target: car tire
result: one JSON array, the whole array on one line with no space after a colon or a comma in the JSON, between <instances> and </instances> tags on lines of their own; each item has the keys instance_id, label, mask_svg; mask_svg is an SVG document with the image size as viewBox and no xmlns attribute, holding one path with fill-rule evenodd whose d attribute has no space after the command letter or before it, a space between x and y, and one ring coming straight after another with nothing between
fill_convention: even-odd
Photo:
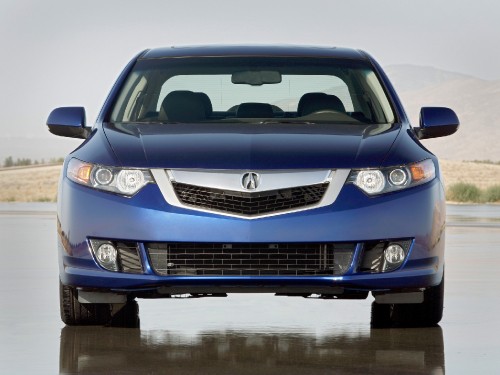
<instances>
[{"instance_id":1,"label":"car tire","mask_svg":"<svg viewBox=\"0 0 500 375\"><path fill-rule=\"evenodd\" d=\"M69 326L79 326L98 325L105 326L135 328L139 327L139 310L137 302L134 299L129 301L121 307L122 308L112 315L113 305L105 303L94 303L84 304L79 302L76 289L70 286L65 285L60 282L60 312L62 321Z\"/></svg>"},{"instance_id":2,"label":"car tire","mask_svg":"<svg viewBox=\"0 0 500 375\"><path fill-rule=\"evenodd\" d=\"M416 304L379 304L372 302L371 319L371 324L372 328L403 327L429 327L436 326L441 320L443 315L444 287L444 274L441 282L436 286L430 287L424 291L424 302Z\"/></svg>"}]
</instances>

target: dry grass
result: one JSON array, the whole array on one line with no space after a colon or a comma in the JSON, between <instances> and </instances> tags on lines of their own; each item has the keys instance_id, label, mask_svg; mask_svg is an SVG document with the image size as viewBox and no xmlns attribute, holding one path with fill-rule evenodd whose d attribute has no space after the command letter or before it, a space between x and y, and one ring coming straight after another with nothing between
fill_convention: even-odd
<instances>
[{"instance_id":1,"label":"dry grass","mask_svg":"<svg viewBox=\"0 0 500 375\"><path fill-rule=\"evenodd\" d=\"M446 186L450 186L459 182L468 183L475 185L481 189L486 189L495 185L500 185L500 165L483 163L455 161L441 160L440 163Z\"/></svg>"},{"instance_id":2,"label":"dry grass","mask_svg":"<svg viewBox=\"0 0 500 375\"><path fill-rule=\"evenodd\" d=\"M15 202L45 202L56 201L57 191L57 187L61 166L46 166L12 169L7 168L0 170L0 201Z\"/></svg>"},{"instance_id":3,"label":"dry grass","mask_svg":"<svg viewBox=\"0 0 500 375\"><path fill-rule=\"evenodd\" d=\"M62 166L40 166L18 169L0 169L0 201L15 202L31 202L56 201L57 191L57 185L60 172ZM471 183L482 189L496 185L500 185L500 165L495 165L482 163L451 161L442 160L441 166L446 185L449 186L459 182Z\"/></svg>"}]
</instances>

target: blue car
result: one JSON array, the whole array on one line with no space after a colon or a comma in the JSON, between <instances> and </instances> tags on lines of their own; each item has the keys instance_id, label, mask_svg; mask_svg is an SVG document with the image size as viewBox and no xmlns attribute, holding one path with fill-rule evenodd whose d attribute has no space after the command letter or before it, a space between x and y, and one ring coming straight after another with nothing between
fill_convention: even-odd
<instances>
[{"instance_id":1,"label":"blue car","mask_svg":"<svg viewBox=\"0 0 500 375\"><path fill-rule=\"evenodd\" d=\"M221 297L231 293L273 293L279 296L316 297L326 299L365 299L373 295L371 321L372 327L435 326L442 318L444 286L445 198L438 160L419 140L450 135L458 129L459 121L453 110L441 107L422 107L419 127L412 127L391 83L377 62L364 51L340 48L290 46L200 46L151 49L141 52L126 66L110 93L93 127L87 127L84 107L64 107L53 110L46 122L51 133L86 140L65 159L59 186L57 223L60 272L60 309L63 322L69 325L102 325L136 327L140 324L137 298Z\"/></svg>"}]
</instances>

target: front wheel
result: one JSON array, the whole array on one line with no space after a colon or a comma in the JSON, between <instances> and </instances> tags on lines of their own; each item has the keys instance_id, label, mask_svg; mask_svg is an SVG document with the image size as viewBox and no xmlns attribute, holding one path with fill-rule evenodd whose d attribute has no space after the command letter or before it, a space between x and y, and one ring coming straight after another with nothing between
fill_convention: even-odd
<instances>
[{"instance_id":1,"label":"front wheel","mask_svg":"<svg viewBox=\"0 0 500 375\"><path fill-rule=\"evenodd\" d=\"M443 313L444 289L444 275L439 285L428 288L424 292L424 302L416 304L379 304L375 302L372 303L371 318L371 324L372 328L403 327L429 327L437 325L441 321Z\"/></svg>"},{"instance_id":2,"label":"front wheel","mask_svg":"<svg viewBox=\"0 0 500 375\"><path fill-rule=\"evenodd\" d=\"M74 326L97 325L119 327L135 328L139 327L139 311L137 302L134 300L127 301L127 303L121 305L104 303L87 303L83 304L78 301L77 291L75 288L65 285L60 282L60 312L62 321L67 325Z\"/></svg>"}]
</instances>

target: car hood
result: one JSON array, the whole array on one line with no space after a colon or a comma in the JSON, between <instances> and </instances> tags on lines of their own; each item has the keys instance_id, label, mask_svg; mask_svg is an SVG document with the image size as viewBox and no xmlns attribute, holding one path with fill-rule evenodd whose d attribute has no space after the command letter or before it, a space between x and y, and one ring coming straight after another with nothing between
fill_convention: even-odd
<instances>
[{"instance_id":1,"label":"car hood","mask_svg":"<svg viewBox=\"0 0 500 375\"><path fill-rule=\"evenodd\" d=\"M322 168L363 168L380 166L395 140L401 128L399 124L387 125L335 125L301 124L137 124L130 123L122 124L104 123L103 129L114 153L122 165L132 167L165 168L236 169L299 169Z\"/></svg>"}]
</instances>

